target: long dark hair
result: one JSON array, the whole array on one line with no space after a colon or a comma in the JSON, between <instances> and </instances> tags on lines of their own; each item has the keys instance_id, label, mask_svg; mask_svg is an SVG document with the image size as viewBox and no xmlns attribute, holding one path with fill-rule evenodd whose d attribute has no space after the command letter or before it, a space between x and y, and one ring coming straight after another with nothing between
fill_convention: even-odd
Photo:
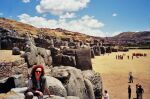
<instances>
[{"instance_id":1,"label":"long dark hair","mask_svg":"<svg viewBox=\"0 0 150 99\"><path fill-rule=\"evenodd\" d=\"M38 89L39 90L42 92L44 92L44 87L45 89L44 83L45 85L45 79L44 74L45 74L43 65L34 65L31 72L31 77L33 85L33 90L37 90L37 81L36 80L35 76L35 72L37 68L41 68L42 72L41 70L40 83L40 87L42 88Z\"/></svg>"}]
</instances>

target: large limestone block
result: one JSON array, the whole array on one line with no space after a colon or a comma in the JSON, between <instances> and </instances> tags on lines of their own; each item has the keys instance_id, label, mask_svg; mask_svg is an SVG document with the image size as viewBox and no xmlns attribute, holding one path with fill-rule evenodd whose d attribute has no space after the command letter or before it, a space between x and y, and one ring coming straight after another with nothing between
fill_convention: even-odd
<instances>
[{"instance_id":1,"label":"large limestone block","mask_svg":"<svg viewBox=\"0 0 150 99\"><path fill-rule=\"evenodd\" d=\"M84 78L88 79L91 83L92 83L95 96L96 99L102 99L102 92L103 88L102 79L100 73L96 73L95 71L91 70L85 70L87 71L82 71Z\"/></svg>"},{"instance_id":2,"label":"large limestone block","mask_svg":"<svg viewBox=\"0 0 150 99\"><path fill-rule=\"evenodd\" d=\"M70 96L76 96L80 98L81 99L90 99L88 96L87 90L84 80L82 73L80 69L77 69L73 67L65 66L61 66L59 67L54 67L52 70L52 76L53 76L59 79L60 80L61 80L67 91L67 95Z\"/></svg>"},{"instance_id":3,"label":"large limestone block","mask_svg":"<svg viewBox=\"0 0 150 99\"><path fill-rule=\"evenodd\" d=\"M35 53L27 52L24 54L25 61L27 62L28 66L28 67L32 67L33 65L37 64L37 59Z\"/></svg>"},{"instance_id":4,"label":"large limestone block","mask_svg":"<svg viewBox=\"0 0 150 99\"><path fill-rule=\"evenodd\" d=\"M76 66L78 69L85 70L91 70L92 68L91 55L91 49L89 48L81 48L83 49L78 49L77 48L75 57L76 61Z\"/></svg>"},{"instance_id":5,"label":"large limestone block","mask_svg":"<svg viewBox=\"0 0 150 99\"><path fill-rule=\"evenodd\" d=\"M95 99L95 97L92 83L87 79L84 79L86 88L87 90L87 94L89 98L90 99Z\"/></svg>"},{"instance_id":6,"label":"large limestone block","mask_svg":"<svg viewBox=\"0 0 150 99\"><path fill-rule=\"evenodd\" d=\"M50 92L54 95L65 97L67 96L67 94L66 90L62 84L59 80L55 78L50 76L46 76L47 83L49 87Z\"/></svg>"}]
</instances>

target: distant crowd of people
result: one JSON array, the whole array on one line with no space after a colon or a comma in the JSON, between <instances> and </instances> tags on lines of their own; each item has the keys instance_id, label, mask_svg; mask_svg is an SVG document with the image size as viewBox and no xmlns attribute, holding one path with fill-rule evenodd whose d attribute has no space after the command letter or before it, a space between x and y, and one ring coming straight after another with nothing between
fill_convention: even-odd
<instances>
[{"instance_id":1,"label":"distant crowd of people","mask_svg":"<svg viewBox=\"0 0 150 99\"><path fill-rule=\"evenodd\" d=\"M126 56L128 60L129 59L132 59L133 61L134 57L137 58L142 57L146 57L148 55L145 53L132 53L131 57L130 55L126 55L124 52L124 54L120 54L116 55L116 60L123 60Z\"/></svg>"}]
</instances>

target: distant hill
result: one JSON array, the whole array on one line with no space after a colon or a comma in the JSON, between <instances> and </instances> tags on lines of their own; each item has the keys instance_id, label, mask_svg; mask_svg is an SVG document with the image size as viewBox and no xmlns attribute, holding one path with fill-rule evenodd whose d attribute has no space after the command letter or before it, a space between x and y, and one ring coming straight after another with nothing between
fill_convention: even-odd
<instances>
[{"instance_id":1,"label":"distant hill","mask_svg":"<svg viewBox=\"0 0 150 99\"><path fill-rule=\"evenodd\" d=\"M66 38L71 38L77 40L92 40L92 37L82 33L74 32L58 28L57 29L41 28L37 28L31 25L25 24L26 23L16 22L18 21L2 18L0 18L0 28L2 28L15 31L21 35L28 34L26 33L30 34L31 34L31 35L36 37L38 35L47 35L55 37Z\"/></svg>"},{"instance_id":2,"label":"distant hill","mask_svg":"<svg viewBox=\"0 0 150 99\"><path fill-rule=\"evenodd\" d=\"M62 38L67 39L65 38L70 38L74 40L81 41L86 41L103 40L105 42L112 43L112 44L129 45L145 44L149 44L150 46L150 31L134 32L126 32L120 33L120 34L113 37L106 37L108 38L90 36L82 33L76 32L74 32L66 30L59 28L55 29L43 28L37 28L31 25L25 24L26 23L16 22L18 21L2 18L0 18L0 28L2 28L10 30L15 31L21 35L28 34L26 33L30 34L35 37L38 35L47 35L55 37Z\"/></svg>"},{"instance_id":3,"label":"distant hill","mask_svg":"<svg viewBox=\"0 0 150 99\"><path fill-rule=\"evenodd\" d=\"M150 31L143 31L141 32L124 32L119 34L115 36L110 38L111 41L117 44L126 45L149 45L150 47Z\"/></svg>"},{"instance_id":4,"label":"distant hill","mask_svg":"<svg viewBox=\"0 0 150 99\"><path fill-rule=\"evenodd\" d=\"M144 39L148 38L147 39L149 38L150 40L150 31L145 31L141 32L126 32L120 33L120 34L113 37L111 38L116 39L139 39L137 38Z\"/></svg>"}]
</instances>

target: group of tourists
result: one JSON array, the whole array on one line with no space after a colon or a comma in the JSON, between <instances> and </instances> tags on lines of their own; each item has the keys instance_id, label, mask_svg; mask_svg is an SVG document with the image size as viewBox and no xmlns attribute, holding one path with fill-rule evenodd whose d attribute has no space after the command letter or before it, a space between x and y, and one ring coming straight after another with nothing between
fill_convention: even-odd
<instances>
[{"instance_id":1,"label":"group of tourists","mask_svg":"<svg viewBox=\"0 0 150 99\"><path fill-rule=\"evenodd\" d=\"M148 55L145 53L132 53L131 57L130 55L127 55L123 53L124 54L119 55L121 54L116 55L116 60L123 60L125 57L126 56L128 60L131 59L133 60L135 56L136 59L137 58L142 57L146 57Z\"/></svg>"},{"instance_id":2,"label":"group of tourists","mask_svg":"<svg viewBox=\"0 0 150 99\"><path fill-rule=\"evenodd\" d=\"M142 56L146 57L148 55L145 53L132 53L132 56L141 57Z\"/></svg>"},{"instance_id":3,"label":"group of tourists","mask_svg":"<svg viewBox=\"0 0 150 99\"><path fill-rule=\"evenodd\" d=\"M137 99L142 99L142 95L144 92L144 90L141 85L137 84L136 85L136 93Z\"/></svg>"},{"instance_id":4,"label":"group of tourists","mask_svg":"<svg viewBox=\"0 0 150 99\"><path fill-rule=\"evenodd\" d=\"M124 53L122 54L120 54L116 55L116 60L123 60L125 58L126 54ZM130 56L128 54L127 56L128 60Z\"/></svg>"},{"instance_id":5,"label":"group of tourists","mask_svg":"<svg viewBox=\"0 0 150 99\"><path fill-rule=\"evenodd\" d=\"M136 84L136 99L142 99L142 95L144 92L144 88L143 90L142 85L138 84ZM131 85L128 85L128 99L131 99L131 91L132 93ZM129 82L127 83L133 83L133 77L132 72L129 72Z\"/></svg>"},{"instance_id":6,"label":"group of tourists","mask_svg":"<svg viewBox=\"0 0 150 99\"><path fill-rule=\"evenodd\" d=\"M136 84L136 99L143 99L142 95L144 92L144 88L143 90L142 85ZM131 94L132 90L131 89L131 85L129 85L128 88L128 99L131 99Z\"/></svg>"},{"instance_id":7,"label":"group of tourists","mask_svg":"<svg viewBox=\"0 0 150 99\"><path fill-rule=\"evenodd\" d=\"M116 55L116 59L119 60L123 60L124 56L122 55Z\"/></svg>"}]
</instances>

